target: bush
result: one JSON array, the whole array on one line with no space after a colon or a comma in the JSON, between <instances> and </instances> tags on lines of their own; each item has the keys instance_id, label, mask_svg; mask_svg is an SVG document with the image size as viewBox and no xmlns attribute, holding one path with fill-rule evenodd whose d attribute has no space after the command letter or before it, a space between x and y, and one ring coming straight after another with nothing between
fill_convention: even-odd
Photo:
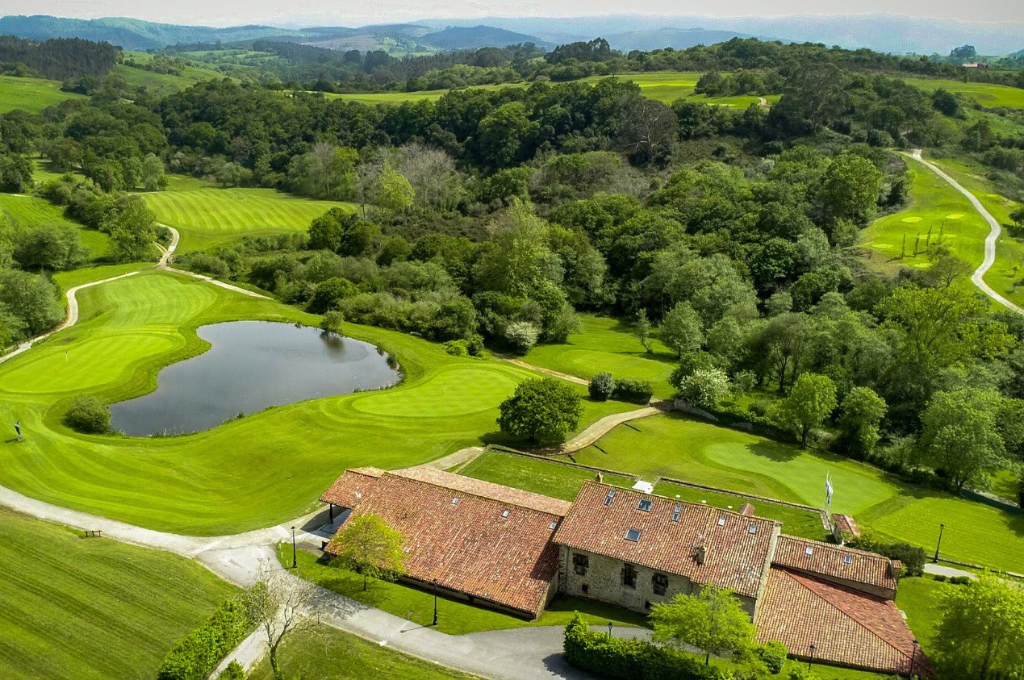
<instances>
[{"instance_id":1,"label":"bush","mask_svg":"<svg viewBox=\"0 0 1024 680\"><path fill-rule=\"evenodd\" d=\"M469 355L468 344L466 340L452 340L444 343L444 347L447 354L460 357L465 357Z\"/></svg>"},{"instance_id":2,"label":"bush","mask_svg":"<svg viewBox=\"0 0 1024 680\"><path fill-rule=\"evenodd\" d=\"M499 405L500 415L497 421L502 432L515 438L539 442L559 442L564 440L568 433L576 428L583 413L583 408L579 394L569 385L555 378L529 379L518 385L514 394Z\"/></svg>"},{"instance_id":3,"label":"bush","mask_svg":"<svg viewBox=\"0 0 1024 680\"><path fill-rule=\"evenodd\" d=\"M948 578L944 575L939 574L941 575L936 575L934 576L934 580L938 582L946 582Z\"/></svg>"},{"instance_id":4,"label":"bush","mask_svg":"<svg viewBox=\"0 0 1024 680\"><path fill-rule=\"evenodd\" d=\"M343 335L343 328L344 316L341 312L335 311L328 311L323 316L320 322L319 326L325 333L332 333L339 336Z\"/></svg>"},{"instance_id":5,"label":"bush","mask_svg":"<svg viewBox=\"0 0 1024 680\"><path fill-rule=\"evenodd\" d=\"M219 676L219 680L245 680L245 669L236 661L232 661Z\"/></svg>"},{"instance_id":6,"label":"bush","mask_svg":"<svg viewBox=\"0 0 1024 680\"><path fill-rule=\"evenodd\" d=\"M516 321L508 324L504 332L504 336L511 349L520 354L525 354L536 344L540 334L540 330L533 324L528 322Z\"/></svg>"},{"instance_id":7,"label":"bush","mask_svg":"<svg viewBox=\"0 0 1024 680\"><path fill-rule=\"evenodd\" d=\"M178 264L191 271L206 274L215 277L219 277L227 275L229 270L227 263L217 256L209 253L198 252L190 254L180 260Z\"/></svg>"},{"instance_id":8,"label":"bush","mask_svg":"<svg viewBox=\"0 0 1024 680\"><path fill-rule=\"evenodd\" d=\"M1024 508L1024 476L1023 474L1018 483L1018 502L1020 507Z\"/></svg>"},{"instance_id":9,"label":"bush","mask_svg":"<svg viewBox=\"0 0 1024 680\"><path fill-rule=\"evenodd\" d=\"M64 423L78 432L92 434L100 434L108 432L110 428L111 416L107 406L91 395L79 395L74 400L64 417Z\"/></svg>"},{"instance_id":10,"label":"bush","mask_svg":"<svg viewBox=\"0 0 1024 680\"><path fill-rule=\"evenodd\" d=\"M347 279L335 277L328 279L317 285L314 293L308 305L308 311L317 314L321 314L335 307L340 300L354 296L358 292L355 285Z\"/></svg>"},{"instance_id":11,"label":"bush","mask_svg":"<svg viewBox=\"0 0 1024 680\"><path fill-rule=\"evenodd\" d=\"M679 397L688 403L702 409L711 409L716 407L718 403L728 395L730 384L728 376L721 369L714 368L710 369L699 369L680 380L679 389Z\"/></svg>"},{"instance_id":12,"label":"bush","mask_svg":"<svg viewBox=\"0 0 1024 680\"><path fill-rule=\"evenodd\" d=\"M785 645L779 641L772 640L766 643L757 650L757 656L765 665L771 674L777 674L781 672L786 662L788 653Z\"/></svg>"},{"instance_id":13,"label":"bush","mask_svg":"<svg viewBox=\"0 0 1024 680\"><path fill-rule=\"evenodd\" d=\"M660 647L641 639L608 638L607 634L591 631L578 612L565 628L564 649L566 660L573 666L602 676L632 680L723 680L728 675L714 666L705 666L702 661L667 647Z\"/></svg>"},{"instance_id":14,"label":"bush","mask_svg":"<svg viewBox=\"0 0 1024 680\"><path fill-rule=\"evenodd\" d=\"M158 673L158 680L204 680L229 652L247 637L256 622L244 597L224 602L206 622L178 642L164 658Z\"/></svg>"},{"instance_id":15,"label":"bush","mask_svg":"<svg viewBox=\"0 0 1024 680\"><path fill-rule=\"evenodd\" d=\"M478 356L482 355L485 349L484 343L484 339L479 333L472 333L466 340L468 353L472 356Z\"/></svg>"},{"instance_id":16,"label":"bush","mask_svg":"<svg viewBox=\"0 0 1024 680\"><path fill-rule=\"evenodd\" d=\"M869 534L865 534L852 540L849 544L853 547L878 553L895 560L899 560L903 566L902 576L922 576L926 559L925 551L921 548L903 542L891 543L879 542Z\"/></svg>"},{"instance_id":17,"label":"bush","mask_svg":"<svg viewBox=\"0 0 1024 680\"><path fill-rule=\"evenodd\" d=\"M649 402L653 395L653 387L649 381L625 379L616 380L613 396L619 400L631 403L645 405Z\"/></svg>"},{"instance_id":18,"label":"bush","mask_svg":"<svg viewBox=\"0 0 1024 680\"><path fill-rule=\"evenodd\" d=\"M589 394L592 399L598 401L606 401L611 398L615 390L615 382L611 374L606 372L602 372L595 375L591 380L589 384Z\"/></svg>"},{"instance_id":19,"label":"bush","mask_svg":"<svg viewBox=\"0 0 1024 680\"><path fill-rule=\"evenodd\" d=\"M966 576L953 576L948 579L949 584L962 585L970 585L973 581L970 577Z\"/></svg>"}]
</instances>

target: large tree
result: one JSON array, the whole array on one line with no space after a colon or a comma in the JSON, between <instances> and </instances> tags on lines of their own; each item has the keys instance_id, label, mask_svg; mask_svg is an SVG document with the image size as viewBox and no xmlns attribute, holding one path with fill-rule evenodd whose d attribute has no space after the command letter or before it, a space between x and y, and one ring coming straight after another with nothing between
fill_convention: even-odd
<instances>
[{"instance_id":1,"label":"large tree","mask_svg":"<svg viewBox=\"0 0 1024 680\"><path fill-rule=\"evenodd\" d=\"M705 652L707 665L711 655L744 650L752 644L755 630L749 616L731 591L706 584L693 596L679 594L669 603L655 604L650 617L654 627L654 640L683 648L693 646Z\"/></svg>"},{"instance_id":2,"label":"large tree","mask_svg":"<svg viewBox=\"0 0 1024 680\"><path fill-rule=\"evenodd\" d=\"M887 406L884 400L868 387L853 387L843 400L840 411L839 422L840 435L839 444L848 453L862 459L873 452L879 438L879 426L886 413Z\"/></svg>"},{"instance_id":3,"label":"large tree","mask_svg":"<svg viewBox=\"0 0 1024 680\"><path fill-rule=\"evenodd\" d=\"M675 351L680 358L685 353L699 351L704 341L704 335L701 320L689 302L681 302L676 305L666 314L658 328L658 339L664 344Z\"/></svg>"},{"instance_id":4,"label":"large tree","mask_svg":"<svg viewBox=\"0 0 1024 680\"><path fill-rule=\"evenodd\" d=\"M513 395L500 404L498 423L502 432L518 439L525 439L535 442L556 442L564 440L567 435L577 427L583 411L580 395L568 384L555 378L530 379L520 384Z\"/></svg>"},{"instance_id":5,"label":"large tree","mask_svg":"<svg viewBox=\"0 0 1024 680\"><path fill-rule=\"evenodd\" d=\"M795 433L800 441L801 447L806 447L808 436L812 429L821 425L836 407L836 388L830 377L805 372L797 379L786 398L773 405L773 416L780 426Z\"/></svg>"},{"instance_id":6,"label":"large tree","mask_svg":"<svg viewBox=\"0 0 1024 680\"><path fill-rule=\"evenodd\" d=\"M832 219L848 219L864 225L874 216L883 177L881 173L870 160L851 154L842 154L834 159L826 172L821 192L821 200L825 214Z\"/></svg>"},{"instance_id":7,"label":"large tree","mask_svg":"<svg viewBox=\"0 0 1024 680\"><path fill-rule=\"evenodd\" d=\"M966 388L948 392L937 392L929 403L922 417L924 428L919 442L933 465L944 472L952 484L959 490L969 483L980 481L983 475L999 466L1003 461L1005 449L997 421L1003 399L996 391Z\"/></svg>"},{"instance_id":8,"label":"large tree","mask_svg":"<svg viewBox=\"0 0 1024 680\"><path fill-rule=\"evenodd\" d=\"M969 585L949 588L941 607L942 615L934 641L935 659L944 677L983 680L1002 678L1009 680L1021 678L1024 667L1024 593L1018 585L996 577L983 575Z\"/></svg>"},{"instance_id":9,"label":"large tree","mask_svg":"<svg viewBox=\"0 0 1024 680\"><path fill-rule=\"evenodd\" d=\"M401 533L388 526L383 519L376 515L369 514L352 517L342 530L335 535L331 542L331 548L335 554L331 564L338 564L361 574L364 580L363 591L367 589L369 579L393 580L404 573L404 557L403 544L404 538Z\"/></svg>"}]
</instances>

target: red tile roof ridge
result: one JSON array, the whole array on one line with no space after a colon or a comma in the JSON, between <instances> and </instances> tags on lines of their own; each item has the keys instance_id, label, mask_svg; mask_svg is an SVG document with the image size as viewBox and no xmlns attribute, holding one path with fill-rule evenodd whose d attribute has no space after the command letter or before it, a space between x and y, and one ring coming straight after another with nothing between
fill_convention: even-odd
<instances>
[{"instance_id":1,"label":"red tile roof ridge","mask_svg":"<svg viewBox=\"0 0 1024 680\"><path fill-rule=\"evenodd\" d=\"M821 600L831 607L841 612L848 618L909 660L913 658L913 650L909 654L901 648L898 644L893 642L889 635L893 631L880 631L858 616L856 610L845 609L828 598L816 585L828 589L840 590L855 596L874 600L884 603L891 603L892 601L860 591L856 589L831 582L826 582L821 579L783 567L772 567L783 572L817 598ZM912 634L909 640L913 643ZM895 608L894 602L891 607Z\"/></svg>"},{"instance_id":2,"label":"red tile roof ridge","mask_svg":"<svg viewBox=\"0 0 1024 680\"><path fill-rule=\"evenodd\" d=\"M365 467L350 468L345 471L372 477L379 478L388 472L387 470L371 466L363 466Z\"/></svg>"},{"instance_id":3,"label":"red tile roof ridge","mask_svg":"<svg viewBox=\"0 0 1024 680\"><path fill-rule=\"evenodd\" d=\"M868 557L885 560L890 559L878 553L870 551L818 540L794 536L782 533L779 537L780 541L786 540L803 544L809 544L825 548L862 555Z\"/></svg>"},{"instance_id":4,"label":"red tile roof ridge","mask_svg":"<svg viewBox=\"0 0 1024 680\"><path fill-rule=\"evenodd\" d=\"M571 502L490 482L430 468L415 467L391 471L387 473L393 475L474 496L494 502L530 509L563 518L572 506Z\"/></svg>"}]
</instances>

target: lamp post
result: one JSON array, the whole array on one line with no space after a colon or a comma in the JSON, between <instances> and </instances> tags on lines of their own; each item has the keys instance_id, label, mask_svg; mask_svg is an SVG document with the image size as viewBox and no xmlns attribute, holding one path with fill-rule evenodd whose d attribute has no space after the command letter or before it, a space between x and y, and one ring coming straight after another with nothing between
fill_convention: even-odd
<instances>
[{"instance_id":1,"label":"lamp post","mask_svg":"<svg viewBox=\"0 0 1024 680\"><path fill-rule=\"evenodd\" d=\"M291 527L292 532L293 554L293 563L292 568L295 569L297 568L297 554L296 547L295 526Z\"/></svg>"},{"instance_id":2,"label":"lamp post","mask_svg":"<svg viewBox=\"0 0 1024 680\"><path fill-rule=\"evenodd\" d=\"M933 559L933 563L937 563L939 559L939 552L944 528L944 524L940 524L940 530L937 544L935 552Z\"/></svg>"},{"instance_id":3,"label":"lamp post","mask_svg":"<svg viewBox=\"0 0 1024 680\"><path fill-rule=\"evenodd\" d=\"M432 625L437 627L438 621L438 608L437 601L438 583L436 579L433 581L434 591L434 602L433 617L433 621Z\"/></svg>"},{"instance_id":4,"label":"lamp post","mask_svg":"<svg viewBox=\"0 0 1024 680\"><path fill-rule=\"evenodd\" d=\"M816 649L816 645L813 643L811 643L809 648L810 654L808 660L808 669L810 669L815 656Z\"/></svg>"},{"instance_id":5,"label":"lamp post","mask_svg":"<svg viewBox=\"0 0 1024 680\"><path fill-rule=\"evenodd\" d=\"M613 636L613 622L609 620L608 627L608 633L609 641Z\"/></svg>"}]
</instances>

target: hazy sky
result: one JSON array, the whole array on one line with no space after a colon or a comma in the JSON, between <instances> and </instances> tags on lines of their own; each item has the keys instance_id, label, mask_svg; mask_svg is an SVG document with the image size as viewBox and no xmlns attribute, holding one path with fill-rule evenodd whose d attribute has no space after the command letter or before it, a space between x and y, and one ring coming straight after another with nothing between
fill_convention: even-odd
<instances>
[{"instance_id":1,"label":"hazy sky","mask_svg":"<svg viewBox=\"0 0 1024 680\"><path fill-rule=\"evenodd\" d=\"M961 0L777 0L769 3L762 0L717 0L711 3L683 3L666 0L514 0L385 0L381 2L339 2L335 0L306 0L290 3L273 0L166 0L160 2L139 2L135 0L0 0L0 14L41 14L85 18L127 16L155 21L219 26L258 23L281 25L310 24L355 26L368 23L382 23L433 18L465 18L491 16L589 16L622 13L639 14L734 16L766 16L881 13L988 22L1024 21L1024 3L1020 0L983 0L972 2Z\"/></svg>"}]
</instances>

